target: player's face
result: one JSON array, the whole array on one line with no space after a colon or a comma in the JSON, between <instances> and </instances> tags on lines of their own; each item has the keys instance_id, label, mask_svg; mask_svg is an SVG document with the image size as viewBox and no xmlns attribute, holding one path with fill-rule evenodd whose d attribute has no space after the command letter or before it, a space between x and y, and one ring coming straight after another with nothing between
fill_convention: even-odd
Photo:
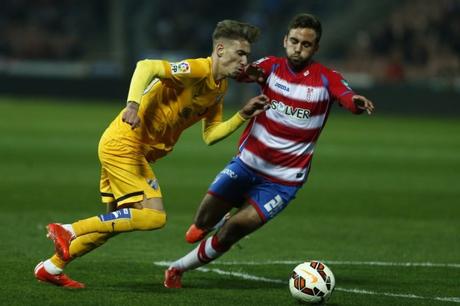
<instances>
[{"instance_id":1,"label":"player's face","mask_svg":"<svg viewBox=\"0 0 460 306\"><path fill-rule=\"evenodd\" d=\"M245 40L227 40L223 43L223 47L220 53L220 62L222 74L226 76L226 77L235 78L244 71L244 67L248 64L248 56L250 52L250 43Z\"/></svg>"},{"instance_id":2,"label":"player's face","mask_svg":"<svg viewBox=\"0 0 460 306\"><path fill-rule=\"evenodd\" d=\"M302 69L310 60L314 54L318 49L318 44L316 41L316 33L313 29L307 28L294 28L289 31L288 35L285 36L284 41L284 46L289 62L294 68L298 69Z\"/></svg>"}]
</instances>

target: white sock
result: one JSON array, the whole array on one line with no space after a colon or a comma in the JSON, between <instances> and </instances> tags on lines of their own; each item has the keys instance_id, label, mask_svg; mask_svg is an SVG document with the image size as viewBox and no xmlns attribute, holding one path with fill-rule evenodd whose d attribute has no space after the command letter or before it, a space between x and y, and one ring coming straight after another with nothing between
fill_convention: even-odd
<instances>
[{"instance_id":1,"label":"white sock","mask_svg":"<svg viewBox=\"0 0 460 306\"><path fill-rule=\"evenodd\" d=\"M200 242L198 246L186 255L170 265L170 268L175 268L184 271L195 269L206 264L219 257L227 251L225 250L220 252L216 250L217 238L214 236L212 236L207 239Z\"/></svg>"},{"instance_id":2,"label":"white sock","mask_svg":"<svg viewBox=\"0 0 460 306\"><path fill-rule=\"evenodd\" d=\"M55 275L60 274L64 271L52 263L50 259L49 259L45 261L44 262L44 269L49 273Z\"/></svg>"},{"instance_id":3,"label":"white sock","mask_svg":"<svg viewBox=\"0 0 460 306\"><path fill-rule=\"evenodd\" d=\"M73 237L76 237L76 234L71 224L62 224L62 228L63 227L72 234Z\"/></svg>"}]
</instances>

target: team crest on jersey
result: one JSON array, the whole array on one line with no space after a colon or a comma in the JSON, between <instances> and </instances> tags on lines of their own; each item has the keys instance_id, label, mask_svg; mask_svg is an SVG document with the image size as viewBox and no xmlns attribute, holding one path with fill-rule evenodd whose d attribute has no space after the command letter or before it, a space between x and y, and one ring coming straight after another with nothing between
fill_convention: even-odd
<instances>
[{"instance_id":1,"label":"team crest on jersey","mask_svg":"<svg viewBox=\"0 0 460 306\"><path fill-rule=\"evenodd\" d=\"M191 71L191 69L189 63L186 61L182 61L180 62L174 63L170 63L171 69L172 74L179 74L190 73Z\"/></svg>"},{"instance_id":2,"label":"team crest on jersey","mask_svg":"<svg viewBox=\"0 0 460 306\"><path fill-rule=\"evenodd\" d=\"M154 189L154 190L158 190L159 188L158 180L156 179L147 179L147 181L148 185Z\"/></svg>"},{"instance_id":3,"label":"team crest on jersey","mask_svg":"<svg viewBox=\"0 0 460 306\"><path fill-rule=\"evenodd\" d=\"M310 101L311 99L311 97L314 91L314 88L312 87L307 87L306 92L306 100Z\"/></svg>"}]
</instances>

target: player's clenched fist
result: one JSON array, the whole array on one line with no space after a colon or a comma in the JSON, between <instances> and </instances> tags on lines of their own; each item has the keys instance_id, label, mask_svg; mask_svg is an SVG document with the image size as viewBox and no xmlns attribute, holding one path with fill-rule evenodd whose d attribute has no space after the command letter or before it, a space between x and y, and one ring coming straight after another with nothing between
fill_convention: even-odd
<instances>
[{"instance_id":1,"label":"player's clenched fist","mask_svg":"<svg viewBox=\"0 0 460 306\"><path fill-rule=\"evenodd\" d=\"M248 101L244 107L240 110L240 115L246 120L256 116L270 107L269 100L269 98L265 95L261 95L254 97Z\"/></svg>"},{"instance_id":2,"label":"player's clenched fist","mask_svg":"<svg viewBox=\"0 0 460 306\"><path fill-rule=\"evenodd\" d=\"M138 112L139 104L134 102L128 102L128 103L122 115L122 121L130 125L132 129L134 129L140 126L140 119L138 115Z\"/></svg>"}]
</instances>

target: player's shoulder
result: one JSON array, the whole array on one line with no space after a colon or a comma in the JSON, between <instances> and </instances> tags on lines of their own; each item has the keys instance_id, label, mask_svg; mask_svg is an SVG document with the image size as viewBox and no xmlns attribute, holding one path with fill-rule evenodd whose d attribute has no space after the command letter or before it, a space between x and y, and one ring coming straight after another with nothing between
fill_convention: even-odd
<instances>
[{"instance_id":1,"label":"player's shoulder","mask_svg":"<svg viewBox=\"0 0 460 306\"><path fill-rule=\"evenodd\" d=\"M331 77L341 77L341 73L338 71L328 67L321 63L316 61L313 61L311 65L311 69L316 71L326 76Z\"/></svg>"},{"instance_id":2,"label":"player's shoulder","mask_svg":"<svg viewBox=\"0 0 460 306\"><path fill-rule=\"evenodd\" d=\"M212 61L211 57L207 57L205 58L192 58L185 60L188 61L194 64L194 65L198 65L210 69L212 62Z\"/></svg>"},{"instance_id":3,"label":"player's shoulder","mask_svg":"<svg viewBox=\"0 0 460 306\"><path fill-rule=\"evenodd\" d=\"M258 65L268 65L277 64L281 63L282 59L282 58L274 56L265 56L255 61L253 64Z\"/></svg>"},{"instance_id":4,"label":"player's shoulder","mask_svg":"<svg viewBox=\"0 0 460 306\"><path fill-rule=\"evenodd\" d=\"M282 64L282 58L281 58L274 56L267 56L258 60L253 63L254 64L262 69L267 75L274 71L278 70L278 69Z\"/></svg>"}]
</instances>

